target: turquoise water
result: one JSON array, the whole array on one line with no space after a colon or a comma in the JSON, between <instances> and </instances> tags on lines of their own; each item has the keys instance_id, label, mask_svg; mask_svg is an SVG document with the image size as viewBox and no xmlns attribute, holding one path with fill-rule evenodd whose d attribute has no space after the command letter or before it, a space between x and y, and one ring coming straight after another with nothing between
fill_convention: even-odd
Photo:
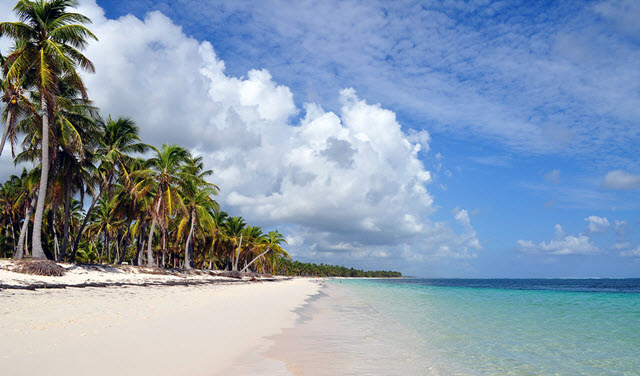
<instances>
[{"instance_id":1,"label":"turquoise water","mask_svg":"<svg viewBox=\"0 0 640 376\"><path fill-rule=\"evenodd\" d=\"M269 356L285 362L291 373L295 375L532 375L640 375L640 280L501 280L344 280L340 283L337 279L327 281L319 294L300 310L300 321L275 339L275 345Z\"/></svg>"},{"instance_id":2,"label":"turquoise water","mask_svg":"<svg viewBox=\"0 0 640 376\"><path fill-rule=\"evenodd\" d=\"M351 280L328 286L355 300L360 300L381 316L415 335L429 365L445 374L448 370L454 373L488 375L640 375L640 295L635 288L576 288L571 283L545 288L526 281L516 288L504 288L504 283L487 281L488 285L481 287L458 287L460 283L450 283L456 286L446 286L446 280L437 287L429 280L406 282L375 280ZM602 291L632 291L628 292L598 292Z\"/></svg>"}]
</instances>

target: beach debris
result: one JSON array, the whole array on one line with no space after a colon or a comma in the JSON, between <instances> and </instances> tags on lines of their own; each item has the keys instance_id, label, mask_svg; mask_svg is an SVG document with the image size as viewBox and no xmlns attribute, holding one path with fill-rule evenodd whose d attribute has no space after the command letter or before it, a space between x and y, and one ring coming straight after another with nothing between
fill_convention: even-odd
<instances>
[{"instance_id":1,"label":"beach debris","mask_svg":"<svg viewBox=\"0 0 640 376\"><path fill-rule=\"evenodd\" d=\"M219 275L225 277L231 278L242 279L244 274L238 271L224 271L219 274Z\"/></svg>"},{"instance_id":2,"label":"beach debris","mask_svg":"<svg viewBox=\"0 0 640 376\"><path fill-rule=\"evenodd\" d=\"M140 267L140 273L147 274L162 275L166 275L170 273L165 269L158 267Z\"/></svg>"},{"instance_id":3,"label":"beach debris","mask_svg":"<svg viewBox=\"0 0 640 376\"><path fill-rule=\"evenodd\" d=\"M66 269L53 261L49 260L31 259L24 259L17 262L17 267L12 271L20 273L44 276L62 276L66 273Z\"/></svg>"}]
</instances>

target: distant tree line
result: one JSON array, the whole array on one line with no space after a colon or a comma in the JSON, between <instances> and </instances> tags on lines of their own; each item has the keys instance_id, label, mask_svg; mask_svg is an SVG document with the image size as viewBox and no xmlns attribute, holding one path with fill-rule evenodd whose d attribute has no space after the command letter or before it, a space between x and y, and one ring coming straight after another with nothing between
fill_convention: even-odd
<instances>
[{"instance_id":1,"label":"distant tree line","mask_svg":"<svg viewBox=\"0 0 640 376\"><path fill-rule=\"evenodd\" d=\"M366 271L359 269L349 268L342 266L323 264L307 263L296 261L292 261L285 258L281 258L277 261L276 270L277 274L293 276L309 276L332 277L389 278L397 278L402 277L402 273L395 271Z\"/></svg>"}]
</instances>

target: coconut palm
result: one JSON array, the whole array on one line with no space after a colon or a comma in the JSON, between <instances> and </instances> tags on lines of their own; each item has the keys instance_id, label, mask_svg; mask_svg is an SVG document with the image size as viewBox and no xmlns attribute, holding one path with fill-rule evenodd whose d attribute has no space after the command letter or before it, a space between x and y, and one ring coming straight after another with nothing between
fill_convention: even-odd
<instances>
[{"instance_id":1,"label":"coconut palm","mask_svg":"<svg viewBox=\"0 0 640 376\"><path fill-rule=\"evenodd\" d=\"M99 142L95 155L96 162L100 163L99 169L93 171L93 178L91 183L87 184L93 199L87 211L85 219L79 229L74 245L71 258L73 260L79 245L81 237L93 209L104 191L108 191L108 196L112 197L112 191L111 187L115 179L117 172L121 174L126 173L124 165L131 164L132 158L131 153L140 153L149 149L149 146L141 142L138 134L139 130L136 124L130 119L123 117L119 117L114 121L110 115L107 122L100 122L101 128L101 136L97 138Z\"/></svg>"},{"instance_id":2,"label":"coconut palm","mask_svg":"<svg viewBox=\"0 0 640 376\"><path fill-rule=\"evenodd\" d=\"M2 91L2 101L5 105L2 115L5 122L5 126L0 143L0 156L5 146L6 139L10 140L12 155L15 156L14 149L14 142L17 135L16 128L16 124L19 118L27 113L35 111L29 100L25 95L25 89L21 83L14 80L10 80L3 77L0 81L0 88ZM3 72L5 76L7 68L4 57L0 56L0 62L3 68Z\"/></svg>"},{"instance_id":3,"label":"coconut palm","mask_svg":"<svg viewBox=\"0 0 640 376\"><path fill-rule=\"evenodd\" d=\"M242 272L246 271L253 263L271 251L275 254L291 259L290 255L281 247L282 243L287 243L283 235L277 231L270 231L267 235L260 238L260 242L257 247L258 249L262 248L262 249L266 248L266 250L261 253L257 256L243 268Z\"/></svg>"},{"instance_id":4,"label":"coconut palm","mask_svg":"<svg viewBox=\"0 0 640 376\"><path fill-rule=\"evenodd\" d=\"M166 230L166 217L173 213L174 203L178 204L182 208L184 207L177 188L180 182L180 176L184 172L183 168L189 161L191 156L188 150L180 146L163 144L161 149L153 148L154 154L150 159L146 161L146 169L136 172L136 176L140 178L140 182L135 185L136 198L143 196L153 196L153 201L150 210L152 221L148 237L147 252L147 264L150 266L155 266L152 248L153 238L156 226L159 224L163 234Z\"/></svg>"},{"instance_id":5,"label":"coconut palm","mask_svg":"<svg viewBox=\"0 0 640 376\"><path fill-rule=\"evenodd\" d=\"M224 230L226 221L229 216L227 212L221 211L215 211L217 212L211 213L212 221L209 233L212 239L211 250L208 268L210 271L213 267L214 257L216 250L216 244L226 239Z\"/></svg>"},{"instance_id":6,"label":"coconut palm","mask_svg":"<svg viewBox=\"0 0 640 376\"><path fill-rule=\"evenodd\" d=\"M21 195L18 200L20 202L24 202L24 208L25 214L22 226L21 227L18 243L14 252L14 259L22 259L26 250L28 228L30 221L30 216L34 209L37 199L36 189L38 185L40 174L39 169L34 169L28 172L24 168L20 177L21 181Z\"/></svg>"},{"instance_id":7,"label":"coconut palm","mask_svg":"<svg viewBox=\"0 0 640 376\"><path fill-rule=\"evenodd\" d=\"M123 168L125 163L131 158L131 154L136 153L143 153L149 149L149 146L141 142L138 134L139 129L133 120L125 117L119 117L114 121L110 114L108 120L103 125L103 135L98 148L98 153L102 155L103 168L107 171L107 185L106 189L110 198L112 194L111 184L113 184L115 175L117 171Z\"/></svg>"},{"instance_id":8,"label":"coconut palm","mask_svg":"<svg viewBox=\"0 0 640 376\"><path fill-rule=\"evenodd\" d=\"M187 224L190 223L190 227L185 246L185 268L188 269L192 268L193 256L192 252L194 229L197 222L199 229L208 229L213 227L213 218L211 214L213 212L219 211L219 205L211 198L216 195L219 190L217 186L206 181L205 177L212 174L212 170L204 170L204 165L202 161L202 156L189 159L183 167L181 175L180 194L188 215L181 220L178 227L178 236L182 235Z\"/></svg>"},{"instance_id":9,"label":"coconut palm","mask_svg":"<svg viewBox=\"0 0 640 376\"><path fill-rule=\"evenodd\" d=\"M231 217L226 220L225 225L225 234L230 241L230 246L231 250L230 258L231 266L233 271L237 271L239 259L242 247L242 241L244 234L243 230L247 225L243 218L238 216L239 217Z\"/></svg>"},{"instance_id":10,"label":"coconut palm","mask_svg":"<svg viewBox=\"0 0 640 376\"><path fill-rule=\"evenodd\" d=\"M110 242L114 235L124 224L122 220L117 218L114 213L117 203L115 199L110 200L103 194L98 203L92 215L91 220L92 223L87 227L87 233L91 236L97 238L101 235L103 236L103 246L100 255L101 259L106 254L107 263L111 261Z\"/></svg>"},{"instance_id":11,"label":"coconut palm","mask_svg":"<svg viewBox=\"0 0 640 376\"><path fill-rule=\"evenodd\" d=\"M213 227L213 218L210 212L219 210L219 205L214 201L212 197L217 194L217 189L213 187L200 188L194 179L187 179L182 183L181 192L183 202L189 214L180 221L178 233L181 234L188 223L189 225L189 231L186 239L185 248L185 258L184 265L185 269L191 269L192 265L192 250L194 231L197 223L200 229L208 229Z\"/></svg>"},{"instance_id":12,"label":"coconut palm","mask_svg":"<svg viewBox=\"0 0 640 376\"><path fill-rule=\"evenodd\" d=\"M0 36L8 36L14 40L14 46L5 63L8 67L5 79L19 82L25 74L32 74L35 85L40 96L42 119L41 175L33 229L33 258L46 258L42 247L41 234L50 164L49 155L49 130L58 81L63 75L67 75L82 94L83 98L87 97L86 90L76 70L77 66L93 73L94 65L79 51L86 46L88 38L98 39L94 34L81 24L91 23L87 17L78 13L68 12L68 8L77 6L76 0L53 0L49 1L39 0L34 1L20 0L13 9L20 21L0 23Z\"/></svg>"}]
</instances>

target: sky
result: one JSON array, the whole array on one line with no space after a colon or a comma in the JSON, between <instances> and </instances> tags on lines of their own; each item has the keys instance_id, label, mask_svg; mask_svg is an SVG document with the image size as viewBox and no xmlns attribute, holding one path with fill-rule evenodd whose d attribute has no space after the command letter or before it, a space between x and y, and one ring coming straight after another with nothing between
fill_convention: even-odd
<instances>
[{"instance_id":1,"label":"sky","mask_svg":"<svg viewBox=\"0 0 640 376\"><path fill-rule=\"evenodd\" d=\"M278 228L288 239L287 250L298 260L374 269L399 270L408 276L441 277L640 277L640 22L640 1L585 1L320 1L80 0L79 11L92 19L91 30L100 38L84 51L96 66L96 74L83 74L90 96L104 116L129 116L139 124L143 141L154 144L179 143L203 157L221 191L218 199L223 209L267 230ZM7 148L0 159L0 179L15 172ZM0 20L11 20L14 1L0 0ZM0 48L6 52L10 41L0 39Z\"/></svg>"}]
</instances>

